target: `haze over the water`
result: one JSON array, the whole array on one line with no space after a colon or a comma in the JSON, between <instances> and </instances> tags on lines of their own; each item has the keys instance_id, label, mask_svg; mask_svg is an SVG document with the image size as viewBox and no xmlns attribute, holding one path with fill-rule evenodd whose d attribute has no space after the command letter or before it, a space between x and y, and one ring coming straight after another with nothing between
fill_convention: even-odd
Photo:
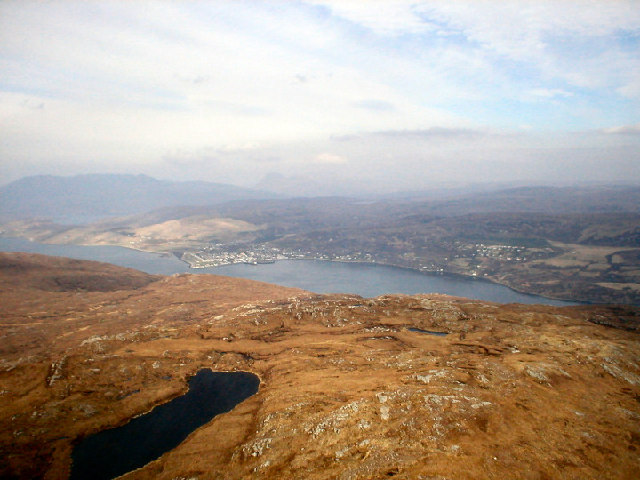
<instances>
[{"instance_id":1,"label":"haze over the water","mask_svg":"<svg viewBox=\"0 0 640 480\"><path fill-rule=\"evenodd\" d=\"M583 182L638 183L640 176L640 1L387 1L312 0L306 1L119 2L55 2L5 1L0 4L0 184L28 175L106 172L143 173L159 178L217 181L253 187L267 174L310 179L329 193L418 189L449 182Z\"/></svg>"}]
</instances>

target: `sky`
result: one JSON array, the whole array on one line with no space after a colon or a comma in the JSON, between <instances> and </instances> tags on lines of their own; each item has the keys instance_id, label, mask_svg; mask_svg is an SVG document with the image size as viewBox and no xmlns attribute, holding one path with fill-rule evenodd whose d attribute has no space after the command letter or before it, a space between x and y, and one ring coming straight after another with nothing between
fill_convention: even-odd
<instances>
[{"instance_id":1,"label":"sky","mask_svg":"<svg viewBox=\"0 0 640 480\"><path fill-rule=\"evenodd\" d=\"M0 2L0 184L34 174L143 173L162 179L201 180L253 186L269 173L309 180L328 192L413 190L457 182L568 183L640 183L640 1L520 1L320 0L298 1L5 1Z\"/></svg>"}]
</instances>

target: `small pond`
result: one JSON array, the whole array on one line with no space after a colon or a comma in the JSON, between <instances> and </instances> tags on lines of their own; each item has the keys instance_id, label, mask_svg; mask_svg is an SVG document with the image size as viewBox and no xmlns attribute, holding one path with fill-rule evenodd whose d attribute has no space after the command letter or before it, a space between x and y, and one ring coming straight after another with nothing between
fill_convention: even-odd
<instances>
[{"instance_id":1,"label":"small pond","mask_svg":"<svg viewBox=\"0 0 640 480\"><path fill-rule=\"evenodd\" d=\"M176 447L192 432L212 419L218 414L230 411L238 404L258 391L259 379L256 375L246 372L213 372L208 369L202 369L189 380L189 389L187 393L155 408L148 413L135 418L123 426L103 431L86 438L75 447L72 454L72 467L70 480L109 480L143 466Z\"/></svg>"},{"instance_id":2,"label":"small pond","mask_svg":"<svg viewBox=\"0 0 640 480\"><path fill-rule=\"evenodd\" d=\"M424 330L419 328L413 327L409 327L408 330L412 332L416 332L421 333L438 336L444 336L448 335L448 332L440 332Z\"/></svg>"}]
</instances>

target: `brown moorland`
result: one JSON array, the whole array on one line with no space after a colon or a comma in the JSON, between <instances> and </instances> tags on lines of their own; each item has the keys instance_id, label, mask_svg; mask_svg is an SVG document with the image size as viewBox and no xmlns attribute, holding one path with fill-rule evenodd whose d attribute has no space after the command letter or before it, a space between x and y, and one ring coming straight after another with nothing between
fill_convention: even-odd
<instances>
[{"instance_id":1,"label":"brown moorland","mask_svg":"<svg viewBox=\"0 0 640 480\"><path fill-rule=\"evenodd\" d=\"M257 394L193 432L181 445L123 479L347 478L466 479L489 478L635 479L640 466L640 311L635 307L605 306L553 307L534 305L504 305L436 295L388 296L366 299L352 295L321 295L252 281L208 275L154 276L105 264L37 255L4 253L0 261L0 477L63 479L69 475L72 448L83 436L120 424L186 391L186 379L200 369L254 372L262 381ZM447 333L437 337L411 328Z\"/></svg>"}]
</instances>

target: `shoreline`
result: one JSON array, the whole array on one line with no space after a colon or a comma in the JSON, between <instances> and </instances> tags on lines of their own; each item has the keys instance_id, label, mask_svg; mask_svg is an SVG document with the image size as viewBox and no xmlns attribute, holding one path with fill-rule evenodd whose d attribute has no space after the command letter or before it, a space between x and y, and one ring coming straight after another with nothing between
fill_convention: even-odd
<instances>
[{"instance_id":1,"label":"shoreline","mask_svg":"<svg viewBox=\"0 0 640 480\"><path fill-rule=\"evenodd\" d=\"M422 270L412 267L390 263L371 261L326 259L310 257L304 257L302 258L292 258L278 259L268 264L280 261L313 261L320 262L349 263L396 268L413 272L428 276L447 276L456 278L466 281L482 281L507 288L514 292L534 298L572 303L576 306L598 304L604 302L594 302L546 296L517 289L503 283L498 282L491 278L474 276L455 272L422 271ZM188 266L188 270L195 270L209 268L217 268L226 266L243 264L252 266L256 266L263 263L235 262L214 266L193 267L190 263L175 255L174 251L165 251L145 250L131 246L112 244L89 243L83 244L68 243L64 244L41 242L27 237L5 236L0 236L0 238L24 240L34 244L69 246L106 247L117 247L139 252L158 255L162 257L174 257L181 262Z\"/></svg>"},{"instance_id":2,"label":"shoreline","mask_svg":"<svg viewBox=\"0 0 640 480\"><path fill-rule=\"evenodd\" d=\"M596 302L592 302L547 296L516 289L506 284L498 282L490 278L467 275L461 273L453 272L424 271L416 268L402 265L372 261L350 260L336 260L317 258L306 258L292 258L280 259L270 263L276 263L280 261L309 261L324 262L343 263L348 264L352 263L366 265L386 267L401 269L428 276L445 276L457 278L466 281L479 281L501 286L509 289L514 292L536 298L572 303L576 305L572 306L599 304ZM244 262L237 262L214 266L193 267L186 261L176 257L192 269L216 268L234 265L247 265L254 266L259 264Z\"/></svg>"}]
</instances>

